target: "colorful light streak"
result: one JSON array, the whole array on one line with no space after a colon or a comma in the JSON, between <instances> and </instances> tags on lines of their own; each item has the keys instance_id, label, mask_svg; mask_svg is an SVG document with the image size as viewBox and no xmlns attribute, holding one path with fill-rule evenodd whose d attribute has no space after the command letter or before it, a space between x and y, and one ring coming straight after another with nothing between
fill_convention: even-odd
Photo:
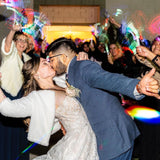
<instances>
[{"instance_id":1,"label":"colorful light streak","mask_svg":"<svg viewBox=\"0 0 160 160\"><path fill-rule=\"evenodd\" d=\"M155 17L150 23L149 21L149 28L148 26L149 31L153 34L160 34L160 16Z\"/></svg>"},{"instance_id":2,"label":"colorful light streak","mask_svg":"<svg viewBox=\"0 0 160 160\"><path fill-rule=\"evenodd\" d=\"M148 107L135 105L133 106L132 106L128 108L125 110L127 114L128 114L132 117L138 120L146 123L155 124L160 123L160 112L154 109Z\"/></svg>"},{"instance_id":3,"label":"colorful light streak","mask_svg":"<svg viewBox=\"0 0 160 160\"><path fill-rule=\"evenodd\" d=\"M130 108L125 109L125 112L132 117L140 121L151 124L159 124L160 122L160 112L159 112L154 109L148 107L136 105L132 106L128 107ZM104 147L107 143L107 139L106 141L104 141L99 145L99 149L101 150L103 149L103 145Z\"/></svg>"},{"instance_id":4,"label":"colorful light streak","mask_svg":"<svg viewBox=\"0 0 160 160\"><path fill-rule=\"evenodd\" d=\"M16 159L17 160L19 159L21 155L30 150L38 144L39 144L39 143L42 139L46 137L47 134L46 134L42 136L38 141L31 144L18 155ZM51 130L51 133L54 128L54 125Z\"/></svg>"},{"instance_id":5,"label":"colorful light streak","mask_svg":"<svg viewBox=\"0 0 160 160\"><path fill-rule=\"evenodd\" d=\"M32 143L32 144L28 146L25 150L22 151L20 155L17 155L19 156L15 159L18 160L19 159L21 155L28 151L37 145L39 143Z\"/></svg>"}]
</instances>

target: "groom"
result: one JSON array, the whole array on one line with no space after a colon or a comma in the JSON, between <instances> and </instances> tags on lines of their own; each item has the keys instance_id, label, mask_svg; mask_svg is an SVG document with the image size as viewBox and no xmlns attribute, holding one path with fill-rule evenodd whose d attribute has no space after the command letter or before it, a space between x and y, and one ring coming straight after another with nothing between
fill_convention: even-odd
<instances>
[{"instance_id":1,"label":"groom","mask_svg":"<svg viewBox=\"0 0 160 160\"><path fill-rule=\"evenodd\" d=\"M76 47L73 41L69 39L63 38L59 38L53 42L49 45L47 51L49 54L49 58L51 65L56 71L58 76L66 72L67 78L69 84L81 90L81 94L78 99L82 105L87 115L89 121L96 136L97 142L97 147L100 159L101 160L131 160L134 143L134 139L140 134L136 126L131 117L126 114L118 99L114 96L113 96L111 92L115 92L123 94L135 99L140 99L144 97L143 93L150 96L155 96L156 98L160 98L158 94L158 82L151 77L154 73L154 69L140 81L137 79L132 79L119 74L110 73L102 69L99 65L94 62L90 61L76 61Z\"/></svg>"}]
</instances>

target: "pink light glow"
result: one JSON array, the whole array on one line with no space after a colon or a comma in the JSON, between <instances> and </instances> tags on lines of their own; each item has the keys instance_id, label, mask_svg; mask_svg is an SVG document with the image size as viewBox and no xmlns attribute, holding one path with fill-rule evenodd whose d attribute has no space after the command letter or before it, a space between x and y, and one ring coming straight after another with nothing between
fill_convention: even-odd
<instances>
[{"instance_id":1,"label":"pink light glow","mask_svg":"<svg viewBox=\"0 0 160 160\"><path fill-rule=\"evenodd\" d=\"M160 34L160 16L155 17L149 24L149 28L148 26L149 31L153 34Z\"/></svg>"}]
</instances>

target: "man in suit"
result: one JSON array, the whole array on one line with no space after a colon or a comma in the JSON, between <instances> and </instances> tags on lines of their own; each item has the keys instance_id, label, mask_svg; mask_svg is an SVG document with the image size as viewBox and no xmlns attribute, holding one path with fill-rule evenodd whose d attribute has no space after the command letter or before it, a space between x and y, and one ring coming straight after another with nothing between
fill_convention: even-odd
<instances>
[{"instance_id":1,"label":"man in suit","mask_svg":"<svg viewBox=\"0 0 160 160\"><path fill-rule=\"evenodd\" d=\"M47 51L51 65L56 71L58 76L64 73L67 73L67 79L69 84L81 90L81 94L78 99L82 105L87 115L89 121L96 136L97 142L97 147L100 159L101 160L131 160L134 142L134 139L140 134L136 126L131 117L126 114L118 99L114 96L113 96L111 92L115 92L123 94L135 99L140 99L144 97L143 93L150 96L155 96L156 98L160 98L158 94L158 82L151 77L154 73L154 69L140 81L137 79L132 79L119 74L111 73L103 70L99 65L94 62L86 60L84 61L76 61L76 47L73 41L69 39L63 38L59 38L53 42L49 45Z\"/></svg>"}]
</instances>

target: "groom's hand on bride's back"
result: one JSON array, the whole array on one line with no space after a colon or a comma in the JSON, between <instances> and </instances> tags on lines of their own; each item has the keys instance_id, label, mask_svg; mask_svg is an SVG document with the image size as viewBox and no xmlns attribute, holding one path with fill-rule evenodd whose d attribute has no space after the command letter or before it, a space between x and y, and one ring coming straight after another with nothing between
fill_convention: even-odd
<instances>
[{"instance_id":1,"label":"groom's hand on bride's back","mask_svg":"<svg viewBox=\"0 0 160 160\"><path fill-rule=\"evenodd\" d=\"M79 52L77 56L77 61L85 60L89 60L88 55L86 52Z\"/></svg>"},{"instance_id":2,"label":"groom's hand on bride's back","mask_svg":"<svg viewBox=\"0 0 160 160\"><path fill-rule=\"evenodd\" d=\"M60 121L61 129L61 130L64 136L66 133L66 131L64 127Z\"/></svg>"}]
</instances>

